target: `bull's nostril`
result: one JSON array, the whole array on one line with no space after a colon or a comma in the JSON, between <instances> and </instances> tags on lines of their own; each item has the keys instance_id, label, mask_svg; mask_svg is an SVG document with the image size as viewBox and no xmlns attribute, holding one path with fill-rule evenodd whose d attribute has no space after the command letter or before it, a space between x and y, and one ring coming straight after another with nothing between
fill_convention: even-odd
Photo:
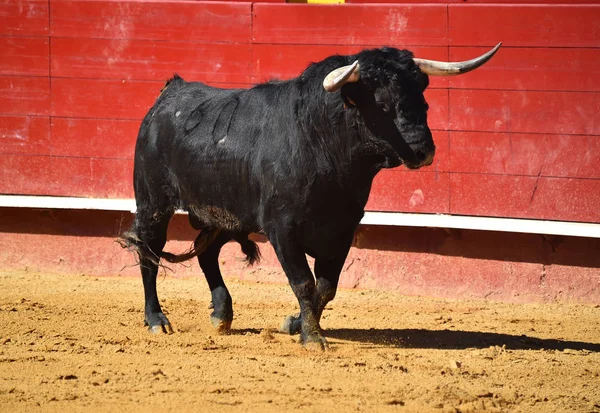
<instances>
[{"instance_id":1,"label":"bull's nostril","mask_svg":"<svg viewBox=\"0 0 600 413\"><path fill-rule=\"evenodd\" d=\"M434 157L434 152L431 152L426 160L425 159L424 165L427 166L431 165L433 163Z\"/></svg>"}]
</instances>

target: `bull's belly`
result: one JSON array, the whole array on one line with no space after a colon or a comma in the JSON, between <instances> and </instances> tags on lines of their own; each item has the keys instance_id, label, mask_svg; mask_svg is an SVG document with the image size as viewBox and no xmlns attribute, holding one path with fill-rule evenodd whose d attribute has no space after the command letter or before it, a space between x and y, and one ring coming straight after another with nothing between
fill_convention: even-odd
<instances>
[{"instance_id":1,"label":"bull's belly","mask_svg":"<svg viewBox=\"0 0 600 413\"><path fill-rule=\"evenodd\" d=\"M245 213L241 213L233 208L213 203L205 204L188 204L182 209L187 210L190 216L190 222L195 229L210 228L217 228L234 233L242 233L261 232L261 229L254 218Z\"/></svg>"}]
</instances>

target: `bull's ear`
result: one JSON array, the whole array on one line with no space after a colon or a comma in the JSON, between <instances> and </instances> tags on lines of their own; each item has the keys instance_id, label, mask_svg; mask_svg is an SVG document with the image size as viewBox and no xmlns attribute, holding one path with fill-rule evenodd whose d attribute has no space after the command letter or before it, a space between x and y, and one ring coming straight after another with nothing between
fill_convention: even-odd
<instances>
[{"instance_id":1,"label":"bull's ear","mask_svg":"<svg viewBox=\"0 0 600 413\"><path fill-rule=\"evenodd\" d=\"M360 78L360 70L358 61L355 61L352 65L344 66L336 69L330 72L325 78L323 82L323 86L326 91L330 92L334 92L340 89L344 84L357 82Z\"/></svg>"}]
</instances>

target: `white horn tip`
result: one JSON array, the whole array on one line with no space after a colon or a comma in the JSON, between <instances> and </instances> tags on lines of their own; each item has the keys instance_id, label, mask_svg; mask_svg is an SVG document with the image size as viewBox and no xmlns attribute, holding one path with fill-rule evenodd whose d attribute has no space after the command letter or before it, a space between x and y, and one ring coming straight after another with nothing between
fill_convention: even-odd
<instances>
[{"instance_id":1,"label":"white horn tip","mask_svg":"<svg viewBox=\"0 0 600 413\"><path fill-rule=\"evenodd\" d=\"M326 91L330 92L334 92L340 88L346 83L356 82L360 77L358 69L359 67L359 63L357 59L353 64L336 69L327 75L323 82L323 86Z\"/></svg>"}]
</instances>

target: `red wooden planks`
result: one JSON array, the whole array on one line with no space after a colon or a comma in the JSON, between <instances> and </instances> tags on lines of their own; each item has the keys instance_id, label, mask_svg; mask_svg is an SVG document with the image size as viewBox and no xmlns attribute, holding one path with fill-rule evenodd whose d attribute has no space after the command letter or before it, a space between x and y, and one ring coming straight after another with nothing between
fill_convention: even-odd
<instances>
[{"instance_id":1,"label":"red wooden planks","mask_svg":"<svg viewBox=\"0 0 600 413\"><path fill-rule=\"evenodd\" d=\"M51 155L62 156L91 157L100 158L114 158L133 159L135 144L140 122L138 121L103 119L86 119L58 118L54 117L51 124L52 140Z\"/></svg>"},{"instance_id":2,"label":"red wooden planks","mask_svg":"<svg viewBox=\"0 0 600 413\"><path fill-rule=\"evenodd\" d=\"M5 76L0 76L0 114L25 115L48 115L50 106L50 97L49 78L33 77Z\"/></svg>"},{"instance_id":3,"label":"red wooden planks","mask_svg":"<svg viewBox=\"0 0 600 413\"><path fill-rule=\"evenodd\" d=\"M557 220L593 222L600 222L600 180L584 179L494 175L470 174L457 174L450 174L450 213L462 215L475 215Z\"/></svg>"},{"instance_id":4,"label":"red wooden planks","mask_svg":"<svg viewBox=\"0 0 600 413\"><path fill-rule=\"evenodd\" d=\"M369 200L365 209L372 211L391 211L437 213L449 213L448 192L448 173L406 171L402 169L380 171L375 179Z\"/></svg>"},{"instance_id":5,"label":"red wooden planks","mask_svg":"<svg viewBox=\"0 0 600 413\"><path fill-rule=\"evenodd\" d=\"M563 4L568 2L565 0L426 0L427 3L442 3L444 4L459 3L463 4L467 2L473 4L482 3L523 4ZM403 3L423 3L423 0L345 0L346 3ZM581 4L599 4L600 0L576 0L576 3Z\"/></svg>"},{"instance_id":6,"label":"red wooden planks","mask_svg":"<svg viewBox=\"0 0 600 413\"><path fill-rule=\"evenodd\" d=\"M30 116L0 116L0 154L15 154L46 155L50 153L50 121L48 117Z\"/></svg>"},{"instance_id":7,"label":"red wooden planks","mask_svg":"<svg viewBox=\"0 0 600 413\"><path fill-rule=\"evenodd\" d=\"M345 0L345 3L351 4L378 3L389 4L387 3L398 4L404 4L423 3L423 0ZM426 3L440 3L445 4L455 2L462 2L466 0L427 0ZM496 2L499 0L495 0Z\"/></svg>"},{"instance_id":8,"label":"red wooden planks","mask_svg":"<svg viewBox=\"0 0 600 413\"><path fill-rule=\"evenodd\" d=\"M249 44L204 44L185 42L160 42L145 40L59 38L52 38L52 75L58 77L78 77L108 79L151 80L166 79L177 73L188 80L194 80L206 82L226 82L251 83L253 79L251 64L251 48Z\"/></svg>"},{"instance_id":9,"label":"red wooden planks","mask_svg":"<svg viewBox=\"0 0 600 413\"><path fill-rule=\"evenodd\" d=\"M419 58L463 60L476 56L502 39L505 45L490 63L471 74L450 78L433 78L426 96L430 104L429 123L438 149L433 166L417 171L398 169L378 175L368 207L375 210L455 213L577 220L599 220L591 205L598 200L600 129L596 116L600 107L599 95L600 55L599 6L554 6L446 4L351 5L337 6L183 2L172 1L52 0L51 48L47 37L49 30L48 2L15 0L0 6L0 98L0 165L2 169L0 192L107 197L131 196L131 159L139 122L153 102L166 79L176 71L187 79L225 86L239 86L276 77L286 79L296 76L312 61L317 61L335 53L355 53L366 47L388 45L412 49ZM52 68L52 90L48 79L25 76L47 76ZM50 112L50 89L52 93L52 120L47 117ZM53 157L22 155L53 153Z\"/></svg>"},{"instance_id":10,"label":"red wooden planks","mask_svg":"<svg viewBox=\"0 0 600 413\"><path fill-rule=\"evenodd\" d=\"M299 76L311 63L320 61L332 55L348 55L357 53L364 48L360 46L332 45L313 45L309 47L302 45L266 44L253 44L253 61L257 81L261 82L276 79L286 80Z\"/></svg>"},{"instance_id":11,"label":"red wooden planks","mask_svg":"<svg viewBox=\"0 0 600 413\"><path fill-rule=\"evenodd\" d=\"M198 42L250 42L251 16L251 3L223 3L140 1L51 0L51 35L57 37L164 40Z\"/></svg>"},{"instance_id":12,"label":"red wooden planks","mask_svg":"<svg viewBox=\"0 0 600 413\"><path fill-rule=\"evenodd\" d=\"M431 129L442 130L447 130L449 125L448 112L448 89L427 89L425 92L425 96L426 100L429 105L428 118L428 124Z\"/></svg>"},{"instance_id":13,"label":"red wooden planks","mask_svg":"<svg viewBox=\"0 0 600 413\"><path fill-rule=\"evenodd\" d=\"M49 156L11 155L0 154L0 193L5 194L25 194L38 195L49 194L49 189L53 184L51 173Z\"/></svg>"},{"instance_id":14,"label":"red wooden planks","mask_svg":"<svg viewBox=\"0 0 600 413\"><path fill-rule=\"evenodd\" d=\"M449 153L450 149L449 140L449 135L448 131L442 130L432 130L433 139L436 147L436 153L435 151L434 162L430 166L419 169L418 172L448 172L449 168Z\"/></svg>"},{"instance_id":15,"label":"red wooden planks","mask_svg":"<svg viewBox=\"0 0 600 413\"><path fill-rule=\"evenodd\" d=\"M253 10L253 42L258 43L300 44L381 45L423 45L440 46L447 45L447 7L443 5L334 5L272 4L255 3Z\"/></svg>"},{"instance_id":16,"label":"red wooden planks","mask_svg":"<svg viewBox=\"0 0 600 413\"><path fill-rule=\"evenodd\" d=\"M131 81L84 79L52 78L52 116L63 117L123 119L142 119L152 105L159 94L164 82Z\"/></svg>"},{"instance_id":17,"label":"red wooden planks","mask_svg":"<svg viewBox=\"0 0 600 413\"><path fill-rule=\"evenodd\" d=\"M58 196L93 197L100 197L94 187L94 182L92 177L93 171L90 158L56 157L52 157L50 166L54 184L50 189L49 195Z\"/></svg>"},{"instance_id":18,"label":"red wooden planks","mask_svg":"<svg viewBox=\"0 0 600 413\"><path fill-rule=\"evenodd\" d=\"M335 54L346 55L355 54L364 49L378 47L366 45L362 46L330 45L312 45L308 47L301 45L269 44L254 44L252 48L254 69L257 83L273 79L280 79L285 80L299 76L310 63L317 62ZM438 60L447 60L448 56L447 48L441 47L398 45L390 45L396 47L409 49L417 56ZM431 77L429 88L438 88L447 87L447 77Z\"/></svg>"},{"instance_id":19,"label":"red wooden planks","mask_svg":"<svg viewBox=\"0 0 600 413\"><path fill-rule=\"evenodd\" d=\"M554 47L600 47L600 26L598 22L600 14L600 5L509 5L501 4L487 5L483 4L457 5L452 4L448 6L449 20L449 40L451 46L493 46L499 41L503 41L505 46Z\"/></svg>"},{"instance_id":20,"label":"red wooden planks","mask_svg":"<svg viewBox=\"0 0 600 413\"><path fill-rule=\"evenodd\" d=\"M42 76L49 76L49 43L48 38L42 37L34 37L0 36L0 75Z\"/></svg>"},{"instance_id":21,"label":"red wooden planks","mask_svg":"<svg viewBox=\"0 0 600 413\"><path fill-rule=\"evenodd\" d=\"M14 35L37 36L43 36L48 34L49 23L48 0L6 0L0 3L0 35Z\"/></svg>"},{"instance_id":22,"label":"red wooden planks","mask_svg":"<svg viewBox=\"0 0 600 413\"><path fill-rule=\"evenodd\" d=\"M52 116L63 117L108 119L134 119L141 120L154 103L166 81L137 81L65 78L52 78ZM236 85L230 84L215 84L221 87L227 88L238 87L247 87L243 84Z\"/></svg>"},{"instance_id":23,"label":"red wooden planks","mask_svg":"<svg viewBox=\"0 0 600 413\"><path fill-rule=\"evenodd\" d=\"M571 135L517 134L481 132L463 132L450 132L450 170L454 172L483 173L495 174L585 178L600 179L600 137Z\"/></svg>"},{"instance_id":24,"label":"red wooden planks","mask_svg":"<svg viewBox=\"0 0 600 413\"><path fill-rule=\"evenodd\" d=\"M133 160L111 159L75 158L65 157L52 157L51 162L52 175L55 184L51 189L50 195L107 198L133 198L133 186L132 182L133 172Z\"/></svg>"},{"instance_id":25,"label":"red wooden planks","mask_svg":"<svg viewBox=\"0 0 600 413\"><path fill-rule=\"evenodd\" d=\"M498 53L487 63L483 67L464 75L448 78L450 88L531 90L550 91L600 91L600 49L580 48L518 48L502 47ZM484 53L490 48L450 47L450 60L466 60Z\"/></svg>"},{"instance_id":26,"label":"red wooden planks","mask_svg":"<svg viewBox=\"0 0 600 413\"><path fill-rule=\"evenodd\" d=\"M0 193L10 194L93 197L104 198L133 198L132 179L133 173L133 160L107 159L75 158L40 156L4 155L0 154Z\"/></svg>"},{"instance_id":27,"label":"red wooden planks","mask_svg":"<svg viewBox=\"0 0 600 413\"><path fill-rule=\"evenodd\" d=\"M134 198L133 187L133 160L115 159L92 159L91 163L92 169L92 176L94 184L92 192L93 196L111 198Z\"/></svg>"},{"instance_id":28,"label":"red wooden planks","mask_svg":"<svg viewBox=\"0 0 600 413\"><path fill-rule=\"evenodd\" d=\"M597 115L600 111L600 93L566 92L501 91L493 90L450 90L450 126L452 130L536 133L565 134L600 135L600 121Z\"/></svg>"}]
</instances>

